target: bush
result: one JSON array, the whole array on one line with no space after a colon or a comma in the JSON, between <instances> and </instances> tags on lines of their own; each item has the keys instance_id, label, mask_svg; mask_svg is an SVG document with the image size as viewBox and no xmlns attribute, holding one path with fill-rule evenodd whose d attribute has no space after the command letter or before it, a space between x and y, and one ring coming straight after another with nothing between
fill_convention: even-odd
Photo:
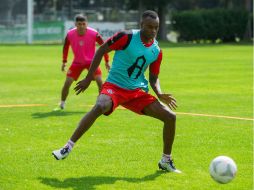
<instances>
[{"instance_id":1,"label":"bush","mask_svg":"<svg viewBox=\"0 0 254 190\"><path fill-rule=\"evenodd\" d=\"M181 12L173 13L172 17L173 25L173 29L180 34L180 40L188 41L192 41L194 40L198 41L203 40L209 40L216 41L216 39L221 39L224 41L234 41L236 37L243 38L245 32L247 27L248 17L248 12L244 10L236 10L216 9L211 10L205 10L185 11Z\"/></svg>"}]
</instances>

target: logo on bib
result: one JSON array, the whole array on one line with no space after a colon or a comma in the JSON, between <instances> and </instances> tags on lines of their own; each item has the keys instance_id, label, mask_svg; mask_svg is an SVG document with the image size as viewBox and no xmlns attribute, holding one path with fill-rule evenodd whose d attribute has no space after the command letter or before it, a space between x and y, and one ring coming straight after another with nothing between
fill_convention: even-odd
<instances>
[{"instance_id":1,"label":"logo on bib","mask_svg":"<svg viewBox=\"0 0 254 190\"><path fill-rule=\"evenodd\" d=\"M113 94L114 93L112 89L107 89L107 91L109 94Z\"/></svg>"}]
</instances>

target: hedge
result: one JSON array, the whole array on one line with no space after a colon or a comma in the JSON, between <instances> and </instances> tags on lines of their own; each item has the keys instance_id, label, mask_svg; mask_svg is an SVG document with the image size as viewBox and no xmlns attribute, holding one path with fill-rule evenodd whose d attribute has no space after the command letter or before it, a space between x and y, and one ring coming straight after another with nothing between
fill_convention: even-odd
<instances>
[{"instance_id":1,"label":"hedge","mask_svg":"<svg viewBox=\"0 0 254 190\"><path fill-rule=\"evenodd\" d=\"M247 27L248 17L248 12L244 10L237 10L215 9L210 10L204 10L186 11L173 13L172 16L173 30L177 31L180 35L180 40L186 41L203 40L210 40L214 41L220 39L223 41L234 41L236 37L241 39L244 35Z\"/></svg>"}]
</instances>

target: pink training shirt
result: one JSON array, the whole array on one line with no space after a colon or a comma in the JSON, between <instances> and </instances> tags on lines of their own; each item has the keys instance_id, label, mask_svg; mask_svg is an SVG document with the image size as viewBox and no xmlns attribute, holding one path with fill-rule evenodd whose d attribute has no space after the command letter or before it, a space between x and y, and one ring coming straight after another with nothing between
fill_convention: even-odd
<instances>
[{"instance_id":1,"label":"pink training shirt","mask_svg":"<svg viewBox=\"0 0 254 190\"><path fill-rule=\"evenodd\" d=\"M91 62L95 54L96 48L96 41L101 46L104 42L101 36L95 29L89 27L88 26L84 35L79 35L76 28L74 28L68 31L63 49L63 62L66 62L68 56L69 46L71 46L74 55L74 59L73 62L83 64L91 64ZM108 53L104 55L105 62L108 62L109 58Z\"/></svg>"}]
</instances>

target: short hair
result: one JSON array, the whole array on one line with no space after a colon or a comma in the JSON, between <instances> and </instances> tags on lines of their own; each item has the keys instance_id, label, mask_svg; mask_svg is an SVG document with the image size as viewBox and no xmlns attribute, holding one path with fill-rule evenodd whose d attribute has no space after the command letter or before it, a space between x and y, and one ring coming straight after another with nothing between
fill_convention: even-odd
<instances>
[{"instance_id":1,"label":"short hair","mask_svg":"<svg viewBox=\"0 0 254 190\"><path fill-rule=\"evenodd\" d=\"M147 11L143 12L142 16L142 20L143 20L148 17L152 18L153 19L157 19L158 18L158 14L154 11L150 10L145 10Z\"/></svg>"},{"instance_id":2,"label":"short hair","mask_svg":"<svg viewBox=\"0 0 254 190\"><path fill-rule=\"evenodd\" d=\"M82 14L79 14L75 16L75 22L79 22L80 21L81 22L85 21L86 22L87 21L87 17L86 16Z\"/></svg>"}]
</instances>

